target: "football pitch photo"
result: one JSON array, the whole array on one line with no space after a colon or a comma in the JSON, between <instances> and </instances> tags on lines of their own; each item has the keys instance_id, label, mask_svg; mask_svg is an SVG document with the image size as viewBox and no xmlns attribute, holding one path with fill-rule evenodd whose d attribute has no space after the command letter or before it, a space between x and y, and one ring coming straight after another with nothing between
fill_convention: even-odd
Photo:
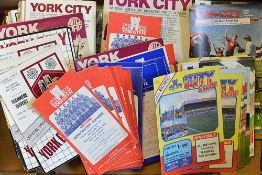
<instances>
[{"instance_id":1,"label":"football pitch photo","mask_svg":"<svg viewBox=\"0 0 262 175\"><path fill-rule=\"evenodd\" d=\"M214 131L218 126L218 120L217 111L213 111L211 112L203 113L194 115L190 117L188 117L187 122L188 131L188 135L196 134L206 132Z\"/></svg>"},{"instance_id":2,"label":"football pitch photo","mask_svg":"<svg viewBox=\"0 0 262 175\"><path fill-rule=\"evenodd\" d=\"M224 120L224 137L225 139L229 139L234 135L235 131L235 120L233 119L227 119L229 120Z\"/></svg>"}]
</instances>

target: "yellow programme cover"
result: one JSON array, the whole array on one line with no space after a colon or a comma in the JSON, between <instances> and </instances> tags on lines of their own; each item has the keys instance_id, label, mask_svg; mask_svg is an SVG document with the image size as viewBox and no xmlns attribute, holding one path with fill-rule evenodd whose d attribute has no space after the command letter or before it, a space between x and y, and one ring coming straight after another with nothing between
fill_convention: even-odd
<instances>
[{"instance_id":1,"label":"yellow programme cover","mask_svg":"<svg viewBox=\"0 0 262 175\"><path fill-rule=\"evenodd\" d=\"M156 112L161 164L162 174L173 174L191 168L213 164L224 163L225 158L224 151L224 140L221 91L220 78L220 71L218 65L209 67L183 71L155 78L154 81L154 86L155 100L157 104Z\"/></svg>"}]
</instances>

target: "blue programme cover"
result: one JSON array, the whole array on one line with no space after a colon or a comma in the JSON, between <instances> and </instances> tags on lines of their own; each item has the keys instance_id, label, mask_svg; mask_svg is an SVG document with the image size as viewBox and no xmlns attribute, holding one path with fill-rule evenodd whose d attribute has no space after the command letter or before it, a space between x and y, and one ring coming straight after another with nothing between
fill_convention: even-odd
<instances>
[{"instance_id":1,"label":"blue programme cover","mask_svg":"<svg viewBox=\"0 0 262 175\"><path fill-rule=\"evenodd\" d=\"M154 50L149 51L139 54L129 57L117 61L117 63L142 63L143 65L143 76L144 80L143 87L143 92L153 91L153 79L156 77L170 73L168 58L166 52L167 51L163 48L159 48Z\"/></svg>"}]
</instances>

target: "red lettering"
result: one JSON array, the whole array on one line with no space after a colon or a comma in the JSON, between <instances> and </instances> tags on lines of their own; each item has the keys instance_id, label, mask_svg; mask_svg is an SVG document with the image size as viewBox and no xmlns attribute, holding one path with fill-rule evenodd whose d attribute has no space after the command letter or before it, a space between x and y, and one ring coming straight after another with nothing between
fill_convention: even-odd
<instances>
[{"instance_id":1,"label":"red lettering","mask_svg":"<svg viewBox=\"0 0 262 175\"><path fill-rule=\"evenodd\" d=\"M193 88L198 88L199 87L198 80L199 79L194 79L193 82Z\"/></svg>"},{"instance_id":2,"label":"red lettering","mask_svg":"<svg viewBox=\"0 0 262 175\"><path fill-rule=\"evenodd\" d=\"M115 0L109 0L109 5L113 5L113 1Z\"/></svg>"},{"instance_id":3,"label":"red lettering","mask_svg":"<svg viewBox=\"0 0 262 175\"><path fill-rule=\"evenodd\" d=\"M215 16L215 12L214 11L210 11L209 17L210 16L212 18L216 17Z\"/></svg>"},{"instance_id":4,"label":"red lettering","mask_svg":"<svg viewBox=\"0 0 262 175\"><path fill-rule=\"evenodd\" d=\"M46 7L44 3L43 5L42 3L38 5L38 11L41 12L45 12L46 11Z\"/></svg>"},{"instance_id":5,"label":"red lettering","mask_svg":"<svg viewBox=\"0 0 262 175\"><path fill-rule=\"evenodd\" d=\"M234 85L229 84L229 91L234 91Z\"/></svg>"},{"instance_id":6,"label":"red lettering","mask_svg":"<svg viewBox=\"0 0 262 175\"><path fill-rule=\"evenodd\" d=\"M149 4L148 4L147 0L140 0L139 3L139 7L142 8L143 8L143 6L146 8L150 8Z\"/></svg>"},{"instance_id":7,"label":"red lettering","mask_svg":"<svg viewBox=\"0 0 262 175\"><path fill-rule=\"evenodd\" d=\"M51 142L58 148L59 148L63 145L54 138L56 137L54 137L49 141Z\"/></svg>"},{"instance_id":8,"label":"red lettering","mask_svg":"<svg viewBox=\"0 0 262 175\"><path fill-rule=\"evenodd\" d=\"M32 39L27 39L20 41L17 42L17 44L21 44L24 43L31 41L32 41L36 38L30 38Z\"/></svg>"},{"instance_id":9,"label":"red lettering","mask_svg":"<svg viewBox=\"0 0 262 175\"><path fill-rule=\"evenodd\" d=\"M125 6L131 7L142 8L150 8L150 6L147 1L148 0L109 0L109 5Z\"/></svg>"},{"instance_id":10,"label":"red lettering","mask_svg":"<svg viewBox=\"0 0 262 175\"><path fill-rule=\"evenodd\" d=\"M203 77L201 78L200 76L199 80L199 84L200 88L202 86L204 86L204 78Z\"/></svg>"},{"instance_id":11,"label":"red lettering","mask_svg":"<svg viewBox=\"0 0 262 175\"><path fill-rule=\"evenodd\" d=\"M128 2L128 6L131 7L132 7L132 3L134 6L134 7L138 7L138 0L129 0Z\"/></svg>"},{"instance_id":12,"label":"red lettering","mask_svg":"<svg viewBox=\"0 0 262 175\"><path fill-rule=\"evenodd\" d=\"M191 1L189 0L180 0L183 7L183 11L186 11L189 3Z\"/></svg>"},{"instance_id":13,"label":"red lettering","mask_svg":"<svg viewBox=\"0 0 262 175\"><path fill-rule=\"evenodd\" d=\"M48 157L43 149L41 149L38 153L43 156L47 159L49 159L49 157Z\"/></svg>"},{"instance_id":14,"label":"red lettering","mask_svg":"<svg viewBox=\"0 0 262 175\"><path fill-rule=\"evenodd\" d=\"M157 9L163 9L164 7L164 5L158 5L158 0L154 0L153 3L154 7Z\"/></svg>"},{"instance_id":15,"label":"red lettering","mask_svg":"<svg viewBox=\"0 0 262 175\"><path fill-rule=\"evenodd\" d=\"M225 17L226 15L223 14L227 12L225 11L218 11L218 12L217 16L221 17Z\"/></svg>"},{"instance_id":16,"label":"red lettering","mask_svg":"<svg viewBox=\"0 0 262 175\"><path fill-rule=\"evenodd\" d=\"M168 10L169 4L169 0L165 0L165 10ZM171 0L173 2L178 0Z\"/></svg>"},{"instance_id":17,"label":"red lettering","mask_svg":"<svg viewBox=\"0 0 262 175\"><path fill-rule=\"evenodd\" d=\"M66 37L66 33L61 34L59 33L58 35L62 41L62 44L65 45L66 45L65 41Z\"/></svg>"},{"instance_id":18,"label":"red lettering","mask_svg":"<svg viewBox=\"0 0 262 175\"><path fill-rule=\"evenodd\" d=\"M122 0L115 0L116 4L119 6L125 6L127 4L127 0L123 0L123 2L120 1ZM113 0L111 0L111 4L113 4Z\"/></svg>"},{"instance_id":19,"label":"red lettering","mask_svg":"<svg viewBox=\"0 0 262 175\"><path fill-rule=\"evenodd\" d=\"M63 12L61 8L62 6L62 4L55 4L55 12L59 12L62 13Z\"/></svg>"},{"instance_id":20,"label":"red lettering","mask_svg":"<svg viewBox=\"0 0 262 175\"><path fill-rule=\"evenodd\" d=\"M235 10L236 12L236 16L234 17L239 18L240 16L240 10Z\"/></svg>"},{"instance_id":21,"label":"red lettering","mask_svg":"<svg viewBox=\"0 0 262 175\"><path fill-rule=\"evenodd\" d=\"M62 13L63 11L61 9L62 4L46 4L40 3L42 4L37 3L35 4L31 3L31 6L34 12L37 10L40 12L58 12Z\"/></svg>"},{"instance_id":22,"label":"red lettering","mask_svg":"<svg viewBox=\"0 0 262 175\"><path fill-rule=\"evenodd\" d=\"M17 45L17 43L16 42L12 42L8 44L7 47L9 47Z\"/></svg>"},{"instance_id":23,"label":"red lettering","mask_svg":"<svg viewBox=\"0 0 262 175\"><path fill-rule=\"evenodd\" d=\"M43 151L51 157L54 153L53 152L49 147L45 146L44 146L42 150L45 150Z\"/></svg>"},{"instance_id":24,"label":"red lettering","mask_svg":"<svg viewBox=\"0 0 262 175\"><path fill-rule=\"evenodd\" d=\"M73 9L72 11L73 6L71 5L67 5L65 8L66 13L73 13ZM69 9L70 8L72 9Z\"/></svg>"},{"instance_id":25,"label":"red lettering","mask_svg":"<svg viewBox=\"0 0 262 175\"><path fill-rule=\"evenodd\" d=\"M172 10L176 10L176 2L179 0L170 0L171 2L171 4ZM166 6L167 7L168 6L168 2L167 0L165 4ZM168 9L168 8L164 8L167 9Z\"/></svg>"},{"instance_id":26,"label":"red lettering","mask_svg":"<svg viewBox=\"0 0 262 175\"><path fill-rule=\"evenodd\" d=\"M218 11L214 10L208 11L202 10L204 11L200 10L202 11L197 11L195 15L196 15L197 18L215 18L219 17L220 18L239 18L240 16L240 10L222 10Z\"/></svg>"},{"instance_id":27,"label":"red lettering","mask_svg":"<svg viewBox=\"0 0 262 175\"><path fill-rule=\"evenodd\" d=\"M31 157L34 157L34 155L32 151L29 147L30 146L26 146L25 148L24 146L25 151L30 154Z\"/></svg>"},{"instance_id":28,"label":"red lettering","mask_svg":"<svg viewBox=\"0 0 262 175\"><path fill-rule=\"evenodd\" d=\"M65 141L58 132L56 135L62 142L66 142Z\"/></svg>"},{"instance_id":29,"label":"red lettering","mask_svg":"<svg viewBox=\"0 0 262 175\"><path fill-rule=\"evenodd\" d=\"M82 12L82 10L81 12L82 6L80 5L75 5L75 9L74 7L75 11L73 12L77 13Z\"/></svg>"},{"instance_id":30,"label":"red lettering","mask_svg":"<svg viewBox=\"0 0 262 175\"><path fill-rule=\"evenodd\" d=\"M47 4L47 12L55 12L54 8L54 4Z\"/></svg>"},{"instance_id":31,"label":"red lettering","mask_svg":"<svg viewBox=\"0 0 262 175\"><path fill-rule=\"evenodd\" d=\"M33 12L37 11L36 10L37 5L38 7L38 3L34 4L35 3L30 3L31 7L33 8Z\"/></svg>"},{"instance_id":32,"label":"red lettering","mask_svg":"<svg viewBox=\"0 0 262 175\"><path fill-rule=\"evenodd\" d=\"M53 152L57 152L55 151L59 149L58 148L54 146L52 142L48 142L47 145Z\"/></svg>"},{"instance_id":33,"label":"red lettering","mask_svg":"<svg viewBox=\"0 0 262 175\"><path fill-rule=\"evenodd\" d=\"M89 14L92 7L93 6L87 6L89 7L85 6L84 7L85 9L87 14Z\"/></svg>"}]
</instances>

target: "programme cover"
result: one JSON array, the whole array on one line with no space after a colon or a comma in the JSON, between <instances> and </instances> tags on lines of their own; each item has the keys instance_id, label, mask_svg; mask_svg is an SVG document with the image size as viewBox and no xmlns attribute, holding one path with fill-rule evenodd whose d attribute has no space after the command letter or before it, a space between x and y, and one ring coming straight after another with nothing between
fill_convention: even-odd
<instances>
[{"instance_id":1,"label":"programme cover","mask_svg":"<svg viewBox=\"0 0 262 175\"><path fill-rule=\"evenodd\" d=\"M227 56L246 55L254 57L258 56L257 55L257 51L261 48L262 42L262 21L261 4L253 5L229 5L201 6L193 6L190 12L190 57L220 57Z\"/></svg>"},{"instance_id":2,"label":"programme cover","mask_svg":"<svg viewBox=\"0 0 262 175\"><path fill-rule=\"evenodd\" d=\"M106 49L104 50L110 50L124 47L125 46L131 45L158 38L160 37L161 31L162 18L157 16L148 16L144 15L132 14L113 12L109 12L107 31L106 42Z\"/></svg>"},{"instance_id":3,"label":"programme cover","mask_svg":"<svg viewBox=\"0 0 262 175\"><path fill-rule=\"evenodd\" d=\"M208 165L212 163L223 163L224 159L224 136L223 127L222 102L219 67L214 67L210 67L183 71L158 77L154 79L154 85L155 101L157 105L156 111L157 119L158 134L161 164L162 174L174 174L184 169L193 168L203 165Z\"/></svg>"},{"instance_id":4,"label":"programme cover","mask_svg":"<svg viewBox=\"0 0 262 175\"><path fill-rule=\"evenodd\" d=\"M76 18L72 18L68 23L68 25L72 26L72 31L78 31L85 27L87 43L79 37L77 42L81 42L80 47L83 47L83 51L82 56L88 56L96 53L96 40L95 42L96 36L96 1L72 1L66 0L68 1L60 0L53 1L47 0L37 0L39 1L31 0L25 0L25 21L46 18L64 15L68 14L81 13L83 14L84 22Z\"/></svg>"},{"instance_id":5,"label":"programme cover","mask_svg":"<svg viewBox=\"0 0 262 175\"><path fill-rule=\"evenodd\" d=\"M181 62L183 58L188 58L189 42L190 38L189 37L190 33L189 28L189 8L192 4L192 0L167 1L159 0L141 0L137 1L129 0L122 1L118 0L104 0L103 26L104 28L102 42L101 47L101 51L104 51L105 45L106 27L108 22L108 18L109 12L117 12L137 14L146 15L158 16L162 17L162 23L161 38L163 38L165 44L174 44L175 55L178 62Z\"/></svg>"}]
</instances>

